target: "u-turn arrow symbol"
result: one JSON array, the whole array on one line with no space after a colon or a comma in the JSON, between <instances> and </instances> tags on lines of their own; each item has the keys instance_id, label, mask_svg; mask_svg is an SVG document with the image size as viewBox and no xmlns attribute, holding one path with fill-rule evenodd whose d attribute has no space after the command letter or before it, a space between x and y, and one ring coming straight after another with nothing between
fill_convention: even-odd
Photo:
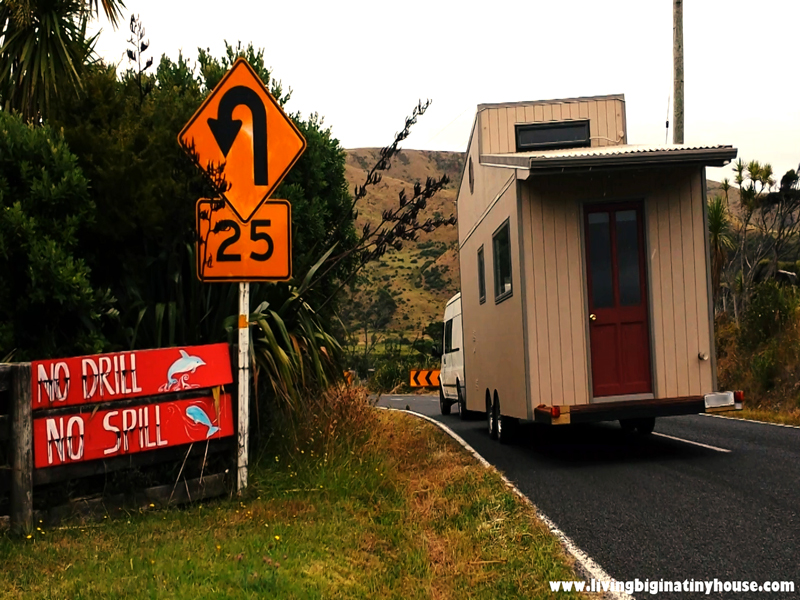
<instances>
[{"instance_id":1,"label":"u-turn arrow symbol","mask_svg":"<svg viewBox=\"0 0 800 600\"><path fill-rule=\"evenodd\" d=\"M222 97L219 104L217 119L208 118L207 123L223 155L227 156L242 126L242 120L233 120L232 115L235 108L240 105L246 105L250 110L252 115L253 135L253 146L252 150L253 160L254 184L261 186L268 186L267 155L267 124L266 109L259 95L253 90L244 86L237 86L228 90Z\"/></svg>"}]
</instances>

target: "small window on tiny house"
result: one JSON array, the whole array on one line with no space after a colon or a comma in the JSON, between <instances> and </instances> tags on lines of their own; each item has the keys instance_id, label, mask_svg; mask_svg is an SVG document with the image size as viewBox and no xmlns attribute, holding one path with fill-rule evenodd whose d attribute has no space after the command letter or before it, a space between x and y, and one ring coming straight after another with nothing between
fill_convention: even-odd
<instances>
[{"instance_id":1,"label":"small window on tiny house","mask_svg":"<svg viewBox=\"0 0 800 600\"><path fill-rule=\"evenodd\" d=\"M493 252L495 299L497 303L512 295L512 269L509 220L507 220L493 235Z\"/></svg>"},{"instance_id":2,"label":"small window on tiny house","mask_svg":"<svg viewBox=\"0 0 800 600\"><path fill-rule=\"evenodd\" d=\"M453 323L453 319L448 319L445 324L444 341L444 353L446 354L452 352L452 337Z\"/></svg>"},{"instance_id":3,"label":"small window on tiny house","mask_svg":"<svg viewBox=\"0 0 800 600\"><path fill-rule=\"evenodd\" d=\"M477 254L478 268L478 279L479 301L482 305L485 302L486 298L485 273L484 256L484 249L482 245L478 250Z\"/></svg>"},{"instance_id":4,"label":"small window on tiny house","mask_svg":"<svg viewBox=\"0 0 800 600\"><path fill-rule=\"evenodd\" d=\"M575 120L546 123L520 124L515 125L516 135L516 152L556 149L590 147L589 120Z\"/></svg>"}]
</instances>

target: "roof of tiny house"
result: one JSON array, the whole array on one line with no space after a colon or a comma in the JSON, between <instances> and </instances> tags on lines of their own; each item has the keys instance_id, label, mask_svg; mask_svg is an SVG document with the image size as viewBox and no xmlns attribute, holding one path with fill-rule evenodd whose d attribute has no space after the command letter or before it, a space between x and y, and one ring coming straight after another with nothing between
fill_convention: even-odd
<instances>
[{"instance_id":1,"label":"roof of tiny house","mask_svg":"<svg viewBox=\"0 0 800 600\"><path fill-rule=\"evenodd\" d=\"M698 164L708 166L724 166L737 156L737 149L729 145L697 146L675 145L665 146L619 145L593 148L579 148L480 155L480 162L485 166L525 169L538 172L555 170L560 171L575 169L645 166L663 166L681 164Z\"/></svg>"}]
</instances>

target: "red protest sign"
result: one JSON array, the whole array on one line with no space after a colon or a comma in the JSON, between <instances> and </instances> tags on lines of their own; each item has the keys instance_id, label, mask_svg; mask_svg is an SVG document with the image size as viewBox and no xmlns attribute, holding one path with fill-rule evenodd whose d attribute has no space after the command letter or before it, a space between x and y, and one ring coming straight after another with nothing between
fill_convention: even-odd
<instances>
[{"instance_id":1,"label":"red protest sign","mask_svg":"<svg viewBox=\"0 0 800 600\"><path fill-rule=\"evenodd\" d=\"M40 468L107 458L225 437L233 435L233 424L230 394L221 394L217 408L211 395L188 399L115 409L47 417L35 418L33 426L35 467Z\"/></svg>"},{"instance_id":2,"label":"red protest sign","mask_svg":"<svg viewBox=\"0 0 800 600\"><path fill-rule=\"evenodd\" d=\"M231 384L232 378L228 345L221 343L210 345L155 349L39 361L32 362L32 409L52 408L132 398Z\"/></svg>"}]
</instances>

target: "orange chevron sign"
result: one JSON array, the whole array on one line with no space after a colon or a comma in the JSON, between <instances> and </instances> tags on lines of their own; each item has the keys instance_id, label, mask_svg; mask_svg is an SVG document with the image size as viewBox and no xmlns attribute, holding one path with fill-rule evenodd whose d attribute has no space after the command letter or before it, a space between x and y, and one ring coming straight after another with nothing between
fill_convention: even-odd
<instances>
[{"instance_id":1,"label":"orange chevron sign","mask_svg":"<svg viewBox=\"0 0 800 600\"><path fill-rule=\"evenodd\" d=\"M439 378L440 370L410 370L410 387L439 387Z\"/></svg>"}]
</instances>

